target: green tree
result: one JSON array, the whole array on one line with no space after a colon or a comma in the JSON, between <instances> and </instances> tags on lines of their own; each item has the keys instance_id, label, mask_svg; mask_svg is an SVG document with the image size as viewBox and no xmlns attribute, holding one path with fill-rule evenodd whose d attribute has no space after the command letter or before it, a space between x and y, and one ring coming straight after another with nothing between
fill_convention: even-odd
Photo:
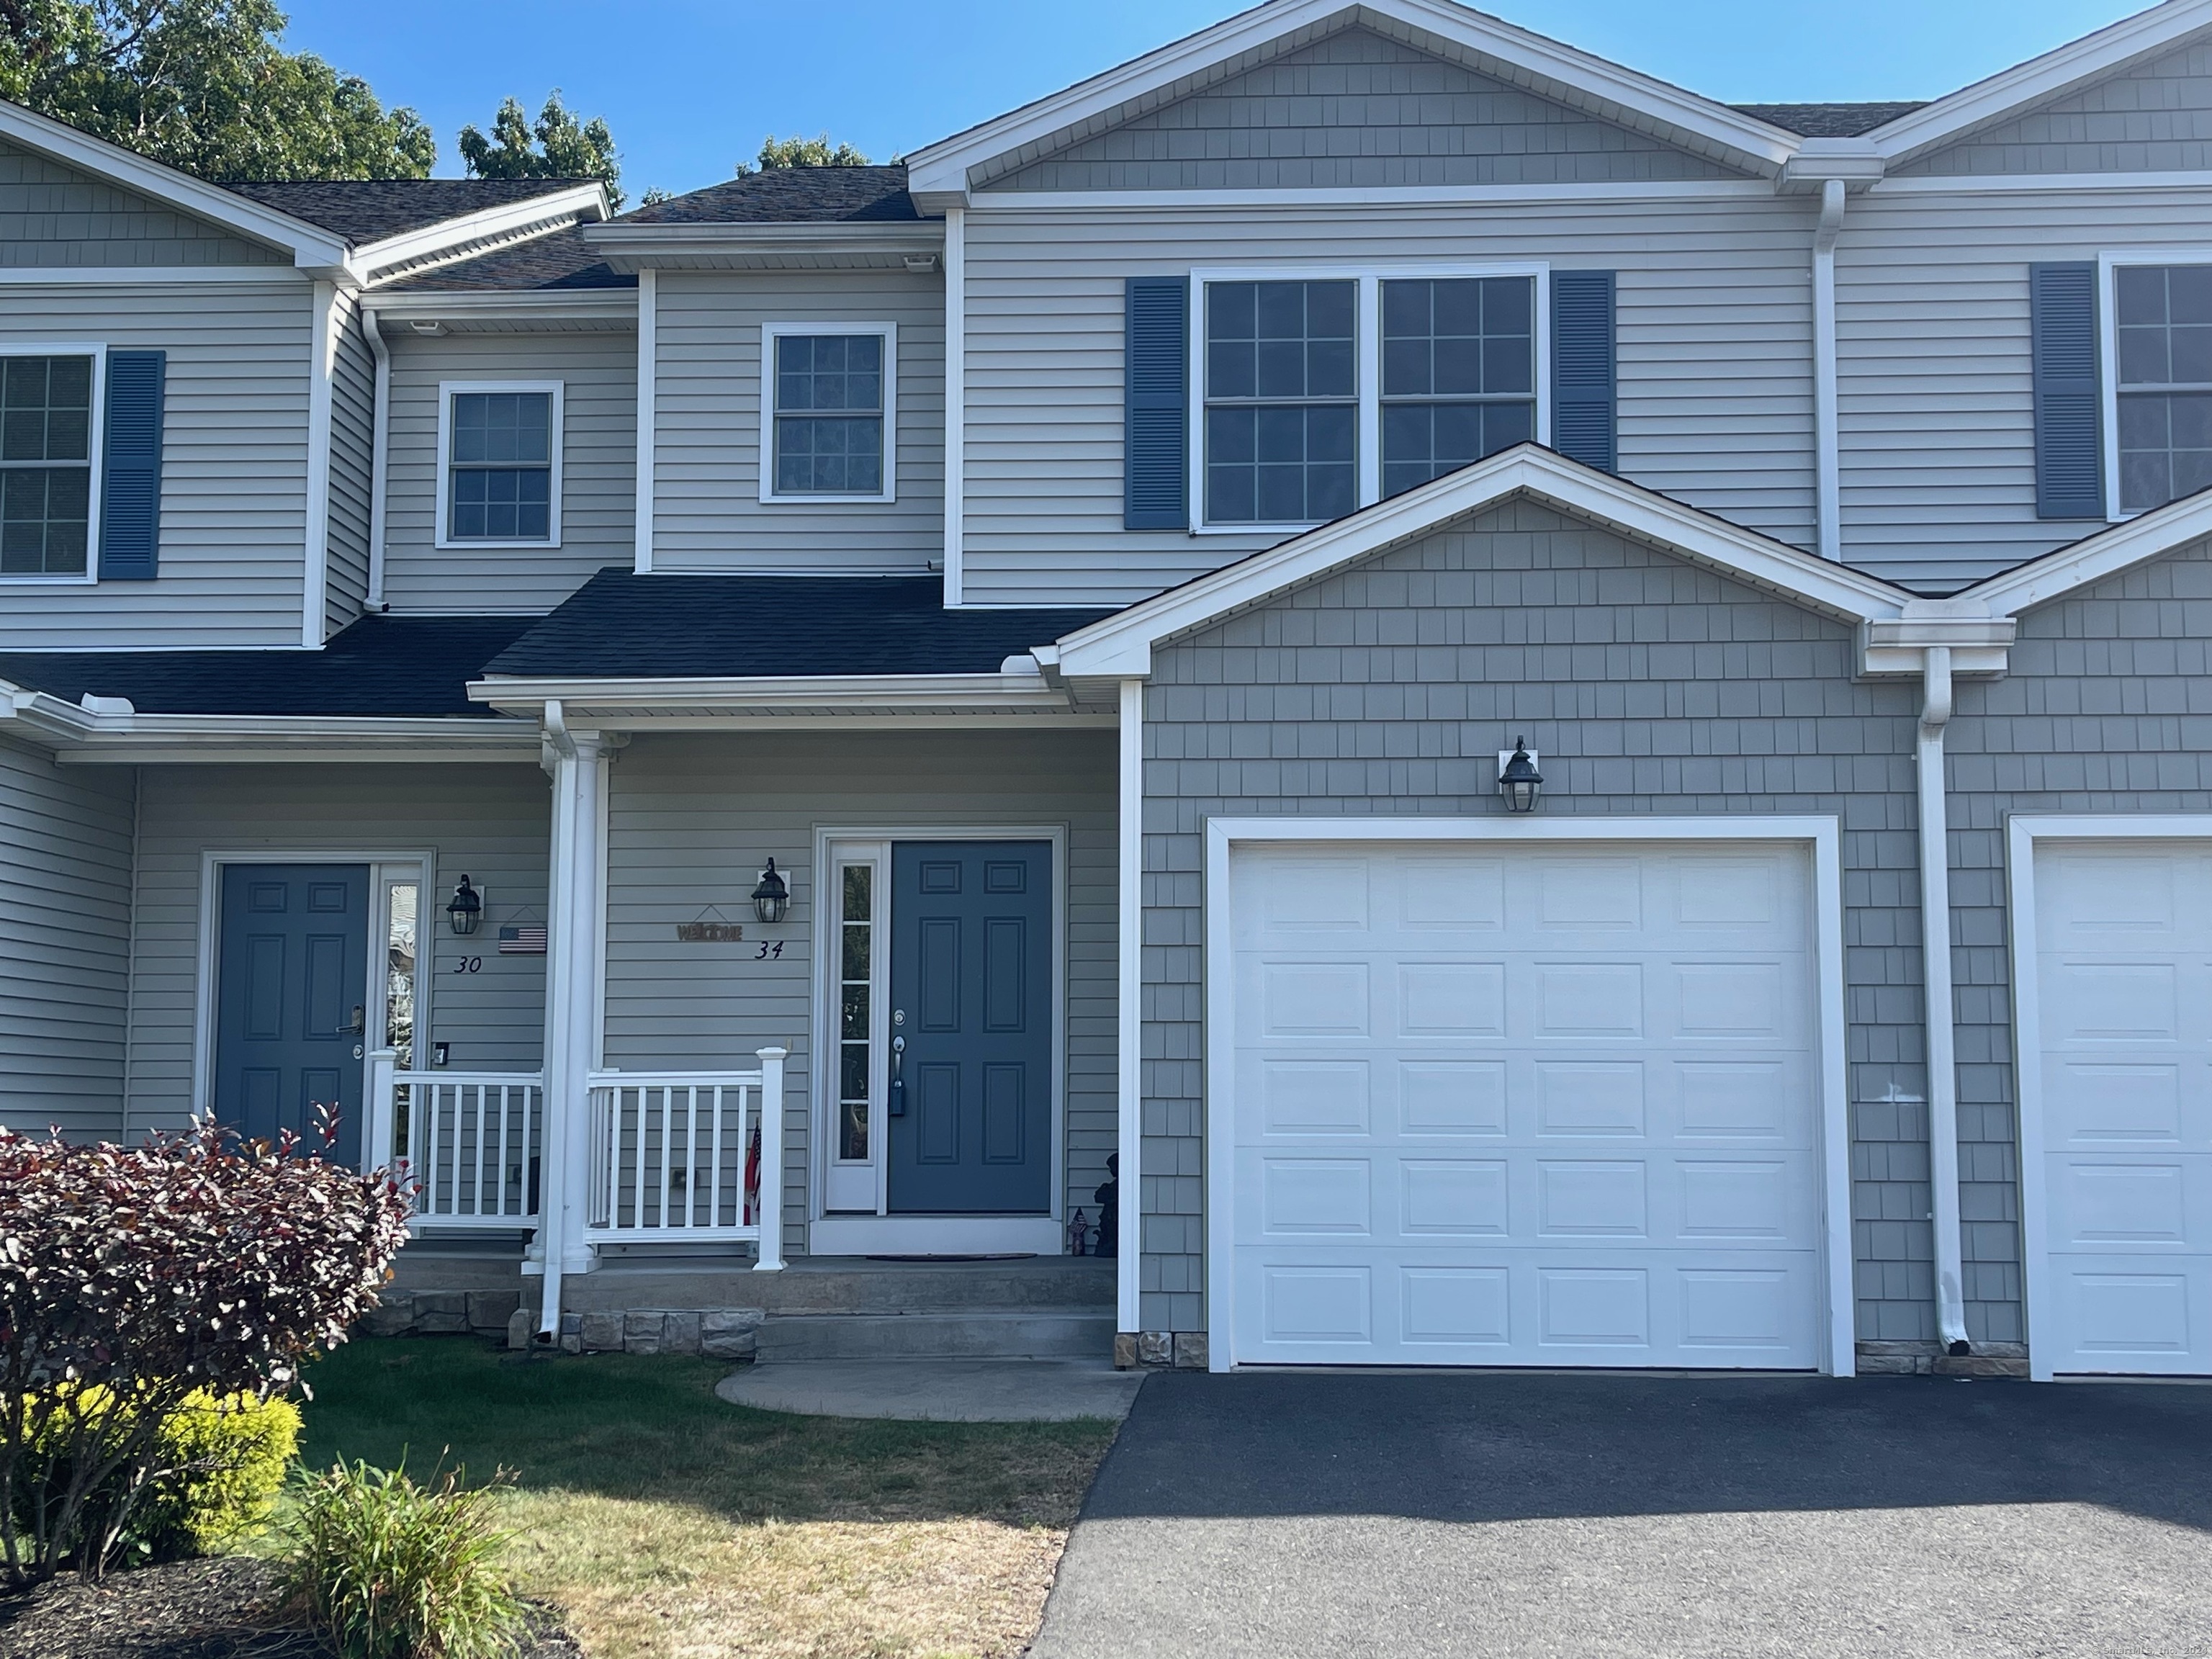
<instances>
[{"instance_id":1,"label":"green tree","mask_svg":"<svg viewBox=\"0 0 2212 1659\"><path fill-rule=\"evenodd\" d=\"M412 109L384 109L364 80L343 74L313 53L287 53L280 43L288 20L271 0L0 0L0 94L87 132L202 177L222 179L418 178L428 175L437 157L434 135Z\"/></svg>"},{"instance_id":2,"label":"green tree","mask_svg":"<svg viewBox=\"0 0 2212 1659\"><path fill-rule=\"evenodd\" d=\"M611 131L602 118L582 122L564 106L559 88L551 91L533 127L518 100L505 99L494 119L489 139L472 124L463 127L456 142L469 173L476 177L510 179L598 179L605 185L611 204L618 209L623 204L618 160Z\"/></svg>"},{"instance_id":3,"label":"green tree","mask_svg":"<svg viewBox=\"0 0 2212 1659\"><path fill-rule=\"evenodd\" d=\"M759 170L811 167L861 167L870 165L869 158L850 143L840 142L833 144L826 131L809 139L798 135L779 140L771 134L764 139L755 164L739 162L735 170L737 177L745 177Z\"/></svg>"}]
</instances>

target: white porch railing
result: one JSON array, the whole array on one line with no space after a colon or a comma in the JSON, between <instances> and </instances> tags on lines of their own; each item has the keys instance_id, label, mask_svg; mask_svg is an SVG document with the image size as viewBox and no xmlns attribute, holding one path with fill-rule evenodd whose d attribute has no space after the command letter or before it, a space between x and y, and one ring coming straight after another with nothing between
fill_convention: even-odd
<instances>
[{"instance_id":1,"label":"white porch railing","mask_svg":"<svg viewBox=\"0 0 2212 1659\"><path fill-rule=\"evenodd\" d=\"M762 1268L781 1266L780 1229L762 1224L763 1212L775 1213L781 1184L780 1136L762 1132L762 1102L782 1100L782 1050L763 1051L759 1070L721 1073L594 1072L588 1079L591 1104L588 1236L596 1243L683 1239L690 1241L757 1240Z\"/></svg>"},{"instance_id":2,"label":"white porch railing","mask_svg":"<svg viewBox=\"0 0 2212 1659\"><path fill-rule=\"evenodd\" d=\"M545 1122L543 1074L398 1071L390 1060L379 1057L372 1074L372 1144L390 1148L390 1161L412 1190L415 1223L440 1228L516 1230L537 1225Z\"/></svg>"}]
</instances>

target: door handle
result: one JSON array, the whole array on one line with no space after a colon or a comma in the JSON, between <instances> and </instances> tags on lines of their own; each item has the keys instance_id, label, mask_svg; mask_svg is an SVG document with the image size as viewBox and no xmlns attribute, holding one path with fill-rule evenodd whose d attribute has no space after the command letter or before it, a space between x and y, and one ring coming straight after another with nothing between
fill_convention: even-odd
<instances>
[{"instance_id":1,"label":"door handle","mask_svg":"<svg viewBox=\"0 0 2212 1659\"><path fill-rule=\"evenodd\" d=\"M357 1036L365 1033L365 1005L354 1005L351 1010L349 1024L346 1029Z\"/></svg>"},{"instance_id":2,"label":"door handle","mask_svg":"<svg viewBox=\"0 0 2212 1659\"><path fill-rule=\"evenodd\" d=\"M902 1036L895 1037L892 1043L891 1077L889 1090L888 1115L895 1117L905 1115L905 1086L902 1077L902 1057L907 1040Z\"/></svg>"}]
</instances>

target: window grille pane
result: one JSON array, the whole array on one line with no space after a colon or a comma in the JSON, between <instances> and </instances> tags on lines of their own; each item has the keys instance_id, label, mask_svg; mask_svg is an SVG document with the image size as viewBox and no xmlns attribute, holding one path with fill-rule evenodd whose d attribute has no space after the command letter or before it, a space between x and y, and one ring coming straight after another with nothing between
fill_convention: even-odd
<instances>
[{"instance_id":1,"label":"window grille pane","mask_svg":"<svg viewBox=\"0 0 2212 1659\"><path fill-rule=\"evenodd\" d=\"M878 495L883 489L883 429L880 416L779 417L775 426L776 470L775 494Z\"/></svg>"},{"instance_id":2,"label":"window grille pane","mask_svg":"<svg viewBox=\"0 0 2212 1659\"><path fill-rule=\"evenodd\" d=\"M89 468L81 467L18 467L0 471L0 575L82 575L88 570L89 487Z\"/></svg>"},{"instance_id":3,"label":"window grille pane","mask_svg":"<svg viewBox=\"0 0 2212 1659\"><path fill-rule=\"evenodd\" d=\"M2212 265L2121 267L2115 274L2116 376L2122 392L2117 409L2120 507L2129 513L2148 510L2212 486Z\"/></svg>"},{"instance_id":4,"label":"window grille pane","mask_svg":"<svg viewBox=\"0 0 2212 1659\"><path fill-rule=\"evenodd\" d=\"M2124 511L2147 511L2212 485L2212 392L2185 393L2130 394L2118 399L2121 503Z\"/></svg>"},{"instance_id":5,"label":"window grille pane","mask_svg":"<svg viewBox=\"0 0 2212 1659\"><path fill-rule=\"evenodd\" d=\"M1534 279L1517 277L1389 281L1382 284L1382 488L1384 496L1395 495L1535 435Z\"/></svg>"},{"instance_id":6,"label":"window grille pane","mask_svg":"<svg viewBox=\"0 0 2212 1659\"><path fill-rule=\"evenodd\" d=\"M878 495L884 491L884 337L875 334L775 337L773 493L779 495Z\"/></svg>"},{"instance_id":7,"label":"window grille pane","mask_svg":"<svg viewBox=\"0 0 2212 1659\"><path fill-rule=\"evenodd\" d=\"M550 464L550 393L455 394L453 414L453 461L458 465Z\"/></svg>"},{"instance_id":8,"label":"window grille pane","mask_svg":"<svg viewBox=\"0 0 2212 1659\"><path fill-rule=\"evenodd\" d=\"M542 469L483 468L454 471L449 530L455 539L544 540L550 538L550 471Z\"/></svg>"},{"instance_id":9,"label":"window grille pane","mask_svg":"<svg viewBox=\"0 0 2212 1659\"><path fill-rule=\"evenodd\" d=\"M1213 523L1307 523L1342 516L1357 506L1357 289L1353 282L1210 283L1206 292L1206 517Z\"/></svg>"},{"instance_id":10,"label":"window grille pane","mask_svg":"<svg viewBox=\"0 0 2212 1659\"><path fill-rule=\"evenodd\" d=\"M1355 456L1356 410L1351 406L1257 406L1213 408L1207 411L1207 518L1213 522L1296 523L1321 521L1341 516L1355 509L1357 486Z\"/></svg>"},{"instance_id":11,"label":"window grille pane","mask_svg":"<svg viewBox=\"0 0 2212 1659\"><path fill-rule=\"evenodd\" d=\"M527 542L551 539L552 395L549 392L453 393L451 403L451 443L447 533L450 539Z\"/></svg>"},{"instance_id":12,"label":"window grille pane","mask_svg":"<svg viewBox=\"0 0 2212 1659\"><path fill-rule=\"evenodd\" d=\"M90 454L90 417L92 391L92 360L88 357L0 356L0 462L88 461Z\"/></svg>"}]
</instances>

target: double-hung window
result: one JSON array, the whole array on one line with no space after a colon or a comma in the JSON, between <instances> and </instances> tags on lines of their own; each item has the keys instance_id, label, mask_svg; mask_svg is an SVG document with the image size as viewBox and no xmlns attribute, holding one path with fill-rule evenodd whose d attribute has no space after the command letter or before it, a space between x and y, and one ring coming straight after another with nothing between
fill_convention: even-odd
<instances>
[{"instance_id":1,"label":"double-hung window","mask_svg":"<svg viewBox=\"0 0 2212 1659\"><path fill-rule=\"evenodd\" d=\"M554 546L560 541L562 387L559 384L446 383L441 391L441 487L438 538L439 545Z\"/></svg>"},{"instance_id":2,"label":"double-hung window","mask_svg":"<svg viewBox=\"0 0 2212 1659\"><path fill-rule=\"evenodd\" d=\"M90 574L96 359L91 354L21 355L0 355L0 577L83 578Z\"/></svg>"},{"instance_id":3,"label":"double-hung window","mask_svg":"<svg viewBox=\"0 0 2212 1659\"><path fill-rule=\"evenodd\" d=\"M760 498L764 502L890 501L895 498L896 328L891 325L768 324L763 333L763 447Z\"/></svg>"},{"instance_id":4,"label":"double-hung window","mask_svg":"<svg viewBox=\"0 0 2212 1659\"><path fill-rule=\"evenodd\" d=\"M1198 464L1202 482L1200 528L1289 530L1330 520L1527 441L1547 441L1543 387L1544 271L1523 266L1474 270L1322 273L1278 277L1251 273L1196 273Z\"/></svg>"},{"instance_id":5,"label":"double-hung window","mask_svg":"<svg viewBox=\"0 0 2212 1659\"><path fill-rule=\"evenodd\" d=\"M2138 514L2212 486L2212 264L2119 265L2113 270L2118 507L2122 514Z\"/></svg>"}]
</instances>

